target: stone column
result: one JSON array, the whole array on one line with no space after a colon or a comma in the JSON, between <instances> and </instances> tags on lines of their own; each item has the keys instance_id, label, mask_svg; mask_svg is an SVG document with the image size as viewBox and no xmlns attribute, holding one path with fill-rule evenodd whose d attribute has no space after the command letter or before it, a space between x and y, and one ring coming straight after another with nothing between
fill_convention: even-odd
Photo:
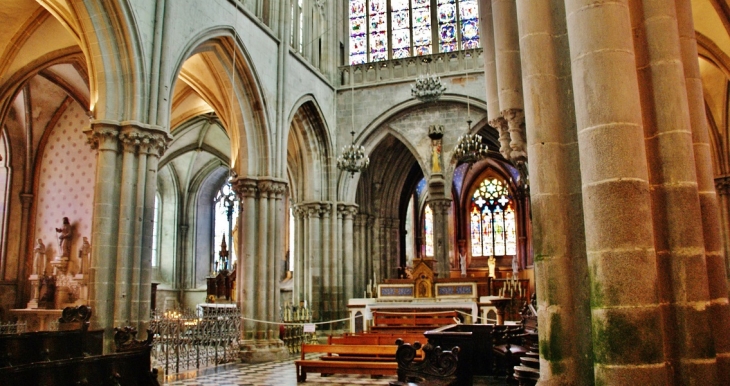
<instances>
[{"instance_id":1,"label":"stone column","mask_svg":"<svg viewBox=\"0 0 730 386\"><path fill-rule=\"evenodd\" d=\"M675 380L671 383L684 384L715 384L715 367L714 344L708 312L709 297L700 204L695 169L687 166L695 164L686 90L680 49L676 11L674 0L661 0L649 2L635 2L631 10L634 45L637 52L636 63L640 87L646 148L650 166L649 170L654 226L660 293L664 319L664 339L666 358Z\"/></svg>"},{"instance_id":2,"label":"stone column","mask_svg":"<svg viewBox=\"0 0 730 386\"><path fill-rule=\"evenodd\" d=\"M89 266L89 304L93 311L91 329L105 329L105 342L112 340L111 329L114 324L113 320L116 261L117 219L119 211L119 165L118 153L120 149L118 137L118 127L114 125L101 123L92 123L91 129L86 132L91 147L97 150L96 186L94 192L94 206L92 222L91 255ZM106 353L112 348L110 342L105 348Z\"/></svg>"},{"instance_id":3,"label":"stone column","mask_svg":"<svg viewBox=\"0 0 730 386\"><path fill-rule=\"evenodd\" d=\"M357 205L353 204L338 204L338 211L341 211L343 215L343 231L342 235L343 243L343 287L345 300L348 301L355 296L354 289L354 267L353 224L354 217L357 213Z\"/></svg>"},{"instance_id":4,"label":"stone column","mask_svg":"<svg viewBox=\"0 0 730 386\"><path fill-rule=\"evenodd\" d=\"M321 221L321 209L319 203L313 203L308 206L309 225L307 229L308 233L309 248L306 253L310 260L309 264L310 270L308 276L310 291L309 290L310 298L309 307L313 313L313 319L319 321L322 317L322 297L323 293L322 272L322 264Z\"/></svg>"},{"instance_id":5,"label":"stone column","mask_svg":"<svg viewBox=\"0 0 730 386\"><path fill-rule=\"evenodd\" d=\"M656 274L657 270L646 155L632 34L627 0L600 2L589 0L565 0L573 79L585 224L586 245L591 293L594 378L596 384L622 384L630 381L636 384L668 384L662 337L655 329L661 324Z\"/></svg>"},{"instance_id":6,"label":"stone column","mask_svg":"<svg viewBox=\"0 0 730 386\"><path fill-rule=\"evenodd\" d=\"M588 272L586 257L578 145L569 59L569 52L563 0L517 0L524 93L527 147L531 160L529 165L531 178L529 196L525 201L531 208L531 220L527 217L526 223L531 221L535 262L535 281L537 300L541 363L540 383L544 385L588 385L593 383L593 363L587 353L592 352Z\"/></svg>"},{"instance_id":7,"label":"stone column","mask_svg":"<svg viewBox=\"0 0 730 386\"><path fill-rule=\"evenodd\" d=\"M720 227L720 212L713 184L713 177L711 147L698 60L697 46L693 22L691 2L686 0L675 0L682 61L688 98L695 165L699 195L709 289L712 330L715 338L715 350L717 361L717 377L718 381L730 379L730 334L725 333L730 330L730 305L728 301L728 274L730 267L727 263L726 253L723 249Z\"/></svg>"},{"instance_id":8,"label":"stone column","mask_svg":"<svg viewBox=\"0 0 730 386\"><path fill-rule=\"evenodd\" d=\"M337 306L334 293L329 290L333 284L333 261L330 254L330 221L332 209L332 205L328 203L323 203L320 209L322 218L321 222L322 248L321 256L322 262L322 285L323 289L322 294L323 307L322 320L329 320L333 319L333 311Z\"/></svg>"},{"instance_id":9,"label":"stone column","mask_svg":"<svg viewBox=\"0 0 730 386\"><path fill-rule=\"evenodd\" d=\"M524 162L528 158L525 150L524 131L525 131L523 110L522 79L516 5L514 0L491 0L493 23L494 45L499 104L502 117L507 121L510 140L510 160L517 162ZM495 127L499 128L501 138L503 134L503 123L495 120ZM504 139L500 139L501 145Z\"/></svg>"},{"instance_id":10,"label":"stone column","mask_svg":"<svg viewBox=\"0 0 730 386\"><path fill-rule=\"evenodd\" d=\"M237 250L241 252L238 257L237 271L236 275L238 299L244 317L252 319L256 315L255 308L257 290L255 277L256 257L256 230L260 225L256 220L256 199L258 192L257 181L252 179L244 179L239 177L232 182L232 186L241 201L240 210L243 216L242 223L239 227L239 238L243 245L239 245ZM255 337L254 333L257 328L257 323L245 319L242 325L245 340L253 340Z\"/></svg>"},{"instance_id":11,"label":"stone column","mask_svg":"<svg viewBox=\"0 0 730 386\"><path fill-rule=\"evenodd\" d=\"M346 298L343 285L344 279L344 249L345 243L342 237L337 237L335 281L337 282L338 303L344 312L339 315L338 318L346 316L347 312L346 307L348 303L348 299ZM343 214L341 210L339 204L337 204L335 212L336 218L336 231L333 233L339 235L343 233Z\"/></svg>"},{"instance_id":12,"label":"stone column","mask_svg":"<svg viewBox=\"0 0 730 386\"><path fill-rule=\"evenodd\" d=\"M303 242L304 226L304 211L298 206L294 206L293 211L296 225L295 228L295 248L293 256L291 257L294 270L294 278L292 300L297 305L299 300L303 300L304 296L303 288L304 284L304 279L303 275L304 271L304 246Z\"/></svg>"},{"instance_id":13,"label":"stone column","mask_svg":"<svg viewBox=\"0 0 730 386\"><path fill-rule=\"evenodd\" d=\"M449 253L450 246L448 229L449 213L451 206L451 200L442 198L429 200L428 203L431 207L433 211L434 251L434 257L436 260L434 270L438 278L450 278L450 272Z\"/></svg>"},{"instance_id":14,"label":"stone column","mask_svg":"<svg viewBox=\"0 0 730 386\"><path fill-rule=\"evenodd\" d=\"M140 270L140 282L142 287L140 291L139 314L141 320L146 320L150 317L151 303L152 259L152 241L153 227L155 226L154 211L154 206L157 189L157 175L159 159L164 152L166 145L165 143L158 141L149 144L147 148L147 166L145 184L145 204L143 218L145 219L142 232L142 258Z\"/></svg>"},{"instance_id":15,"label":"stone column","mask_svg":"<svg viewBox=\"0 0 730 386\"><path fill-rule=\"evenodd\" d=\"M495 57L494 34L492 8L492 2L491 1L483 1L479 3L480 18L481 40L483 48L483 53L485 65L485 75L488 124L499 131L500 153L508 160L511 150L509 146L510 141L508 128L506 120L502 117L499 105L499 97L497 77L497 71Z\"/></svg>"},{"instance_id":16,"label":"stone column","mask_svg":"<svg viewBox=\"0 0 730 386\"><path fill-rule=\"evenodd\" d=\"M111 350L113 327L131 325L143 330L148 320L149 292L143 288L150 286L149 273L145 271L145 262L151 261L151 248L144 249L144 223L152 221L152 212L143 209L153 206L156 187L156 170L150 174L149 167L157 165L155 160L148 164L148 153L152 149L161 155L172 137L160 128L152 126L93 122L92 129L87 131L92 148L98 149L97 162L97 187L95 191L95 205L92 223L92 252L90 268L89 301L94 310L95 327L105 329L105 352Z\"/></svg>"},{"instance_id":17,"label":"stone column","mask_svg":"<svg viewBox=\"0 0 730 386\"><path fill-rule=\"evenodd\" d=\"M243 362L258 363L283 359L288 355L287 351L282 342L275 338L273 324L264 322L274 322L278 320L276 298L278 278L276 270L276 260L280 258L283 242L277 239L276 227L283 228L285 218L276 215L276 196L285 190L284 183L267 177L257 178L238 177L231 183L239 197L243 197L244 201L242 208L244 215L242 235L238 240L245 240L242 248L237 248L244 252L237 265L237 273L239 300L242 305L243 317L257 321L245 320L244 339L240 344L240 356ZM269 206L274 206L273 212ZM238 274L238 270L244 271Z\"/></svg>"}]
</instances>

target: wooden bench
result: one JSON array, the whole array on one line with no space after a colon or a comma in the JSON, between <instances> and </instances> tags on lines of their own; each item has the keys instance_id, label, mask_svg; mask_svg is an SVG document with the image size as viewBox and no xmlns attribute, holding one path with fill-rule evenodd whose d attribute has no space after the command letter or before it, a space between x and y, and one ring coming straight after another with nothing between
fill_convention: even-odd
<instances>
[{"instance_id":1,"label":"wooden bench","mask_svg":"<svg viewBox=\"0 0 730 386\"><path fill-rule=\"evenodd\" d=\"M417 341L424 342L426 341L424 334L420 332L408 333L410 332L396 333L381 332L379 333L368 333L352 335L334 336L328 336L327 344L352 345L394 345L397 340L400 339L407 343L413 344Z\"/></svg>"},{"instance_id":2,"label":"wooden bench","mask_svg":"<svg viewBox=\"0 0 730 386\"><path fill-rule=\"evenodd\" d=\"M396 375L398 367L395 357L398 346L394 345L315 345L303 344L301 352L301 359L295 361L298 382L306 382L307 372L318 372L324 374L356 374L379 375ZM321 353L325 355L317 359L305 359L306 354Z\"/></svg>"},{"instance_id":3,"label":"wooden bench","mask_svg":"<svg viewBox=\"0 0 730 386\"><path fill-rule=\"evenodd\" d=\"M459 313L455 311L422 310L412 311L373 311L373 324L370 330L375 333L400 331L411 332L425 331L455 323L455 318L461 320Z\"/></svg>"}]
</instances>

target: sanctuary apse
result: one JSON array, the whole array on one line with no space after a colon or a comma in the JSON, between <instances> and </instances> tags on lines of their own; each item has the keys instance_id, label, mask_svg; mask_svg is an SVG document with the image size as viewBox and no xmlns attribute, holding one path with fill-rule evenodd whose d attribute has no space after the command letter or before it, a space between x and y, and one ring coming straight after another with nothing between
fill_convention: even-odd
<instances>
[{"instance_id":1,"label":"sanctuary apse","mask_svg":"<svg viewBox=\"0 0 730 386\"><path fill-rule=\"evenodd\" d=\"M134 324L143 330L152 308L192 307L206 300L206 281L224 262L235 266L235 299L248 319L277 321L282 303L305 301L318 322L346 317L348 300L366 293L370 285L400 278L415 259L434 257L436 277L487 277L491 259L498 278L513 277L513 265L537 296L541 357L541 382L555 384L617 384L629 379L648 384L719 384L730 377L730 315L726 251L730 245L728 115L730 64L730 7L724 0L598 1L581 0L343 1L301 0L129 1L3 0L0 59L0 319L6 321L32 301L37 240L42 240L47 261L60 256L55 229L65 216L71 228L69 269L85 287L73 300L91 305L93 329ZM251 356L275 357L279 348L265 324L246 321L242 338ZM470 164L453 157L460 135L479 134L491 151L487 159ZM363 147L371 162L367 169L354 175L336 168L341 147L352 143ZM445 90L437 102L421 102L410 93L415 79L430 74L438 77ZM236 214L229 221L219 203L224 185L235 193ZM433 165L431 125L443 126L438 171ZM221 231L230 250L230 261L220 262ZM84 237L90 242L87 267L80 271Z\"/></svg>"}]
</instances>

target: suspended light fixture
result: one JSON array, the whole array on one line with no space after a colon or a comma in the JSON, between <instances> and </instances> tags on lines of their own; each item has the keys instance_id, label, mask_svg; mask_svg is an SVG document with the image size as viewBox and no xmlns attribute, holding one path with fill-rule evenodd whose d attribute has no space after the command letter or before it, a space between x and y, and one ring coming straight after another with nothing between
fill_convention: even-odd
<instances>
[{"instance_id":1,"label":"suspended light fixture","mask_svg":"<svg viewBox=\"0 0 730 386\"><path fill-rule=\"evenodd\" d=\"M435 75L430 73L430 65L431 59L427 58L423 60L427 65L427 70L425 75L422 74L418 76L414 84L411 88L411 92L412 96L424 103L430 103L439 100L446 88L446 87L442 85L440 78Z\"/></svg>"},{"instance_id":2,"label":"suspended light fixture","mask_svg":"<svg viewBox=\"0 0 730 386\"><path fill-rule=\"evenodd\" d=\"M352 132L351 130L352 141L350 145L343 146L342 153L338 158L337 162L337 166L339 169L350 173L351 178L354 178L354 173L362 172L369 166L369 157L366 155L364 147L355 145L355 141L354 137L355 133L354 128L354 86L351 78L351 118Z\"/></svg>"},{"instance_id":3,"label":"suspended light fixture","mask_svg":"<svg viewBox=\"0 0 730 386\"><path fill-rule=\"evenodd\" d=\"M474 163L488 157L488 146L482 142L482 137L477 134L470 134L471 129L470 106L470 101L467 93L467 130L466 134L459 137L457 144L454 150L453 156L457 161L469 164L470 166Z\"/></svg>"}]
</instances>

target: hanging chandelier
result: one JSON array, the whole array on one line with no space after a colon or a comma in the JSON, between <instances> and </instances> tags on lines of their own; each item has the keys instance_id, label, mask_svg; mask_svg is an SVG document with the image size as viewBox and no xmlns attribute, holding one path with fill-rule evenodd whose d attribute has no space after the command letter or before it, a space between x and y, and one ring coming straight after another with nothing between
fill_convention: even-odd
<instances>
[{"instance_id":1,"label":"hanging chandelier","mask_svg":"<svg viewBox=\"0 0 730 386\"><path fill-rule=\"evenodd\" d=\"M343 171L350 172L351 178L354 176L354 173L362 172L369 166L369 158L365 153L364 147L355 145L354 136L355 132L351 130L352 140L350 145L343 146L342 153L338 158L337 163L337 167Z\"/></svg>"},{"instance_id":2,"label":"hanging chandelier","mask_svg":"<svg viewBox=\"0 0 730 386\"><path fill-rule=\"evenodd\" d=\"M482 137L477 134L470 134L472 120L467 120L468 125L467 134L460 136L454 151L453 156L457 161L469 164L470 165L480 160L487 158L488 154L488 147L482 141Z\"/></svg>"},{"instance_id":3,"label":"hanging chandelier","mask_svg":"<svg viewBox=\"0 0 730 386\"><path fill-rule=\"evenodd\" d=\"M411 95L422 102L427 103L438 101L446 89L446 87L442 85L440 78L430 73L430 64L431 58L423 59L427 64L427 71L425 75L421 75L416 79L415 84L411 86Z\"/></svg>"}]
</instances>

